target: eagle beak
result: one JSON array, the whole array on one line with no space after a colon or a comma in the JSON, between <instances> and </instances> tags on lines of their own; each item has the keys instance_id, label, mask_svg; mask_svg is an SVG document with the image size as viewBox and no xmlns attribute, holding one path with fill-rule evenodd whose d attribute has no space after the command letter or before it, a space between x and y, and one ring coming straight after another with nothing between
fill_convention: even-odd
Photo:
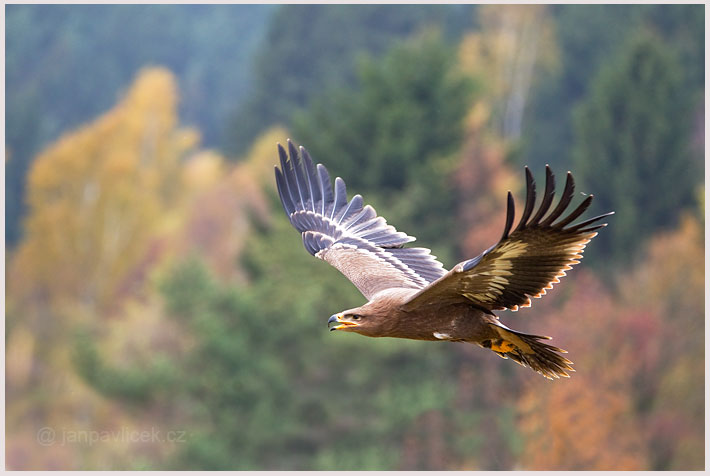
<instances>
[{"instance_id":1,"label":"eagle beak","mask_svg":"<svg viewBox=\"0 0 710 476\"><path fill-rule=\"evenodd\" d=\"M358 325L357 323L350 321L345 319L344 315L342 313L338 314L335 314L330 317L328 321L328 325L331 331L343 329L350 327L354 327ZM330 328L331 323L338 323L339 325L331 327Z\"/></svg>"}]
</instances>

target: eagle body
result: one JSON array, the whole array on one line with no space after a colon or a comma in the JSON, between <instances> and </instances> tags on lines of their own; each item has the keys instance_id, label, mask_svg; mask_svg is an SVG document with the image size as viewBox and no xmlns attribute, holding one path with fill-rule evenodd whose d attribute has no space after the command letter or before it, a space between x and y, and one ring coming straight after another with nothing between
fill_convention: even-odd
<instances>
[{"instance_id":1,"label":"eagle body","mask_svg":"<svg viewBox=\"0 0 710 476\"><path fill-rule=\"evenodd\" d=\"M574 180L568 171L564 189L556 206L552 208L555 191L555 180L550 168L546 167L545 189L540 204L536 207L536 187L530 171L525 167L527 191L525 206L517 226L513 228L515 211L512 193L508 193L506 222L501 239L478 256L461 262L448 271L426 248L403 246L415 239L395 229L357 194L348 201L344 182L339 176L332 183L326 167L314 164L305 148L298 149L288 140L288 152L278 145L280 167L275 166L275 176L280 199L291 224L301 233L304 246L308 252L334 266L358 288L368 301L362 306L332 315L328 321L331 330L353 332L370 337L388 337L432 341L448 341L472 343L491 350L501 357L508 358L549 378L568 377L572 362L560 355L567 352L543 342L551 337L528 334L513 330L501 323L493 311L529 307L532 299L541 297L579 260L586 245L605 224L596 223L613 212L572 224L591 205L592 195L587 196L574 210L567 210L574 195Z\"/></svg>"},{"instance_id":2,"label":"eagle body","mask_svg":"<svg viewBox=\"0 0 710 476\"><path fill-rule=\"evenodd\" d=\"M417 291L404 288L392 288L384 291L375 296L371 301L361 307L344 312L338 321L342 321L347 315L368 316L368 319L376 320L378 325L371 325L359 333L369 337L387 337L434 341L440 340L463 341L475 343L492 337L488 326L495 318L465 303L452 304L444 307L433 305L425 305L412 310L405 310L405 305Z\"/></svg>"}]
</instances>

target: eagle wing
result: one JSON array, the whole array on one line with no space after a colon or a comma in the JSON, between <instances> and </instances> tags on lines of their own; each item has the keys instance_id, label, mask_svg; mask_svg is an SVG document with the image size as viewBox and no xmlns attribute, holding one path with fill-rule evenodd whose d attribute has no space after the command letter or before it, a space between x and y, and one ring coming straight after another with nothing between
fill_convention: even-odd
<instances>
[{"instance_id":1,"label":"eagle wing","mask_svg":"<svg viewBox=\"0 0 710 476\"><path fill-rule=\"evenodd\" d=\"M321 164L315 165L305 148L300 147L300 155L289 139L288 144L289 154L278 144L281 168L275 167L276 182L280 199L290 222L302 235L304 245L308 252L332 265L342 273L369 299L380 291L391 288L403 288L422 289L447 273L441 264L426 248L403 248L404 244L416 239L398 231L377 214L373 207L364 204L361 195L355 195L348 203L345 183L340 177L336 178L333 186L326 168Z\"/></svg>"},{"instance_id":2,"label":"eagle wing","mask_svg":"<svg viewBox=\"0 0 710 476\"><path fill-rule=\"evenodd\" d=\"M551 207L555 192L554 175L547 165L545 192L539 207L532 217L536 198L535 183L529 169L525 167L527 191L525 208L517 227L511 232L515 214L512 193L508 193L506 225L500 241L475 258L461 262L445 275L415 295L403 306L403 310L411 310L423 305L459 302L467 302L486 310L514 310L531 305L531 297L541 297L582 258L582 253L587 243L597 234L596 230L607 224L596 224L601 219L614 213L607 213L570 226L591 204L593 196L589 195L582 203L565 217L560 218L568 208L574 193L574 180L570 172L567 173L566 183L561 199L552 212L545 216Z\"/></svg>"}]
</instances>

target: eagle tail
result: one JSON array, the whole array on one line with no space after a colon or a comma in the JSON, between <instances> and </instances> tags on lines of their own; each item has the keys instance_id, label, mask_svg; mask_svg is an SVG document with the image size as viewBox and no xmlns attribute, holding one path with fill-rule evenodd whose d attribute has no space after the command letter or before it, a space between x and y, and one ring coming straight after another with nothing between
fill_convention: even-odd
<instances>
[{"instance_id":1,"label":"eagle tail","mask_svg":"<svg viewBox=\"0 0 710 476\"><path fill-rule=\"evenodd\" d=\"M482 343L483 347L489 348L504 359L510 358L524 367L528 367L549 379L564 377L569 378L568 372L575 372L571 365L574 363L563 356L566 351L541 341L551 339L551 337L528 334L512 330L499 323L492 325L500 338L488 340Z\"/></svg>"}]
</instances>

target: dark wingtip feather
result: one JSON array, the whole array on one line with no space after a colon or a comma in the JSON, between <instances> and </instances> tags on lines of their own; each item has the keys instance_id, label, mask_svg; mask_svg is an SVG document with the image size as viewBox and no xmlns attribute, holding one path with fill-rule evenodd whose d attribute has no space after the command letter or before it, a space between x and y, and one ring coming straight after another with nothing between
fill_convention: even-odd
<instances>
[{"instance_id":1,"label":"dark wingtip feather","mask_svg":"<svg viewBox=\"0 0 710 476\"><path fill-rule=\"evenodd\" d=\"M500 241L507 239L514 220L515 210L513 197L511 192L509 190L507 200L507 208L506 223L502 237Z\"/></svg>"},{"instance_id":2,"label":"dark wingtip feather","mask_svg":"<svg viewBox=\"0 0 710 476\"><path fill-rule=\"evenodd\" d=\"M530 225L538 225L540 221L548 211L553 199L555 190L555 177L549 165L546 165L545 171L546 175L545 184L545 189L542 201L538 210L534 217L530 221Z\"/></svg>"},{"instance_id":3,"label":"dark wingtip feather","mask_svg":"<svg viewBox=\"0 0 710 476\"><path fill-rule=\"evenodd\" d=\"M519 223L514 231L522 230L525 229L528 220L534 208L536 197L536 187L534 179L530 170L527 166L525 166L526 184L526 198L525 207Z\"/></svg>"},{"instance_id":4,"label":"dark wingtip feather","mask_svg":"<svg viewBox=\"0 0 710 476\"><path fill-rule=\"evenodd\" d=\"M565 186L562 195L558 204L556 207L540 225L543 226L550 226L555 220L561 216L569 205L574 195L575 184L574 179L570 171L567 172L567 173Z\"/></svg>"}]
</instances>

